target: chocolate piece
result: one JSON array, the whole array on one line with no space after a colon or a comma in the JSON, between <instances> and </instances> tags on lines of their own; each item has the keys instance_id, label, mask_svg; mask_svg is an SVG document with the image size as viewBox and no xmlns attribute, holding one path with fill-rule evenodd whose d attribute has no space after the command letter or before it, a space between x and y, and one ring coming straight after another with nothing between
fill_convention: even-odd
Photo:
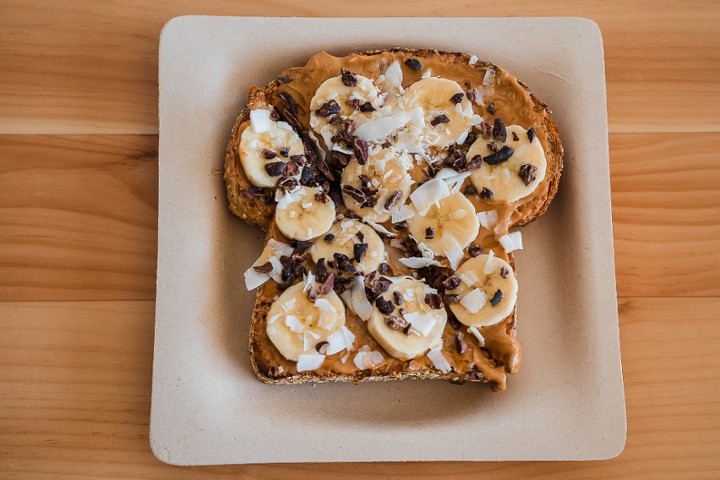
<instances>
[{"instance_id":1,"label":"chocolate piece","mask_svg":"<svg viewBox=\"0 0 720 480\"><path fill-rule=\"evenodd\" d=\"M267 262L261 265L253 266L253 270L259 273L268 273L272 271L273 267L273 265L269 262Z\"/></svg>"},{"instance_id":2,"label":"chocolate piece","mask_svg":"<svg viewBox=\"0 0 720 480\"><path fill-rule=\"evenodd\" d=\"M531 144L536 137L536 131L534 127L530 127L527 131L527 132L528 139Z\"/></svg>"},{"instance_id":3,"label":"chocolate piece","mask_svg":"<svg viewBox=\"0 0 720 480\"><path fill-rule=\"evenodd\" d=\"M454 104L458 104L461 103L464 97L464 93L463 92L459 92L455 94L450 98L450 102Z\"/></svg>"},{"instance_id":4,"label":"chocolate piece","mask_svg":"<svg viewBox=\"0 0 720 480\"><path fill-rule=\"evenodd\" d=\"M361 262L367 251L369 245L366 243L361 243L357 244L354 244L353 250L353 254L355 259L358 263Z\"/></svg>"},{"instance_id":5,"label":"chocolate piece","mask_svg":"<svg viewBox=\"0 0 720 480\"><path fill-rule=\"evenodd\" d=\"M467 350L469 347L468 343L465 341L464 336L462 332L456 332L455 341L455 345L456 349L459 354L464 354Z\"/></svg>"},{"instance_id":6,"label":"chocolate piece","mask_svg":"<svg viewBox=\"0 0 720 480\"><path fill-rule=\"evenodd\" d=\"M340 253L335 253L333 254L337 269L346 272L353 273L357 272L355 268L352 264L348 256Z\"/></svg>"},{"instance_id":7,"label":"chocolate piece","mask_svg":"<svg viewBox=\"0 0 720 480\"><path fill-rule=\"evenodd\" d=\"M502 291L498 288L490 300L490 305L495 306L502 300L503 296Z\"/></svg>"},{"instance_id":8,"label":"chocolate piece","mask_svg":"<svg viewBox=\"0 0 720 480\"><path fill-rule=\"evenodd\" d=\"M448 323L456 330L460 330L462 327L462 325L456 317L452 312L448 312L448 317L447 315Z\"/></svg>"},{"instance_id":9,"label":"chocolate piece","mask_svg":"<svg viewBox=\"0 0 720 480\"><path fill-rule=\"evenodd\" d=\"M468 253L472 258L479 256L483 251L483 247L479 245L475 244L471 244L468 248Z\"/></svg>"},{"instance_id":10,"label":"chocolate piece","mask_svg":"<svg viewBox=\"0 0 720 480\"><path fill-rule=\"evenodd\" d=\"M487 156L482 160L489 165L496 165L502 163L506 161L513 155L514 151L511 147L505 145L498 151Z\"/></svg>"},{"instance_id":11,"label":"chocolate piece","mask_svg":"<svg viewBox=\"0 0 720 480\"><path fill-rule=\"evenodd\" d=\"M422 65L419 60L418 60L414 58L409 58L403 62L412 70L414 71L418 71L422 69Z\"/></svg>"},{"instance_id":12,"label":"chocolate piece","mask_svg":"<svg viewBox=\"0 0 720 480\"><path fill-rule=\"evenodd\" d=\"M385 203L383 207L387 210L390 210L400 199L402 195L400 191L394 191L388 198Z\"/></svg>"},{"instance_id":13,"label":"chocolate piece","mask_svg":"<svg viewBox=\"0 0 720 480\"><path fill-rule=\"evenodd\" d=\"M391 314L395 310L395 305L390 301L385 299L385 298L381 296L376 299L375 304L379 311L384 314L387 315Z\"/></svg>"},{"instance_id":14,"label":"chocolate piece","mask_svg":"<svg viewBox=\"0 0 720 480\"><path fill-rule=\"evenodd\" d=\"M425 232L425 239L434 239L435 237L435 232L433 228L431 227L426 227Z\"/></svg>"},{"instance_id":15,"label":"chocolate piece","mask_svg":"<svg viewBox=\"0 0 720 480\"><path fill-rule=\"evenodd\" d=\"M368 200L365 194L362 190L357 188L350 185L344 185L341 190L352 198L357 202L361 204L365 203Z\"/></svg>"},{"instance_id":16,"label":"chocolate piece","mask_svg":"<svg viewBox=\"0 0 720 480\"><path fill-rule=\"evenodd\" d=\"M537 167L530 164L523 164L518 171L518 175L526 186L529 186L532 182L536 180L536 175Z\"/></svg>"},{"instance_id":17,"label":"chocolate piece","mask_svg":"<svg viewBox=\"0 0 720 480\"><path fill-rule=\"evenodd\" d=\"M406 331L410 325L408 321L401 317L395 316L388 316L384 319L387 326L395 330L401 331L407 335Z\"/></svg>"},{"instance_id":18,"label":"chocolate piece","mask_svg":"<svg viewBox=\"0 0 720 480\"><path fill-rule=\"evenodd\" d=\"M284 173L286 165L283 161L279 161L277 162L265 163L264 167L268 175L275 177L280 176Z\"/></svg>"},{"instance_id":19,"label":"chocolate piece","mask_svg":"<svg viewBox=\"0 0 720 480\"><path fill-rule=\"evenodd\" d=\"M479 193L479 197L482 199L492 199L493 197L493 192L484 186L483 188Z\"/></svg>"},{"instance_id":20,"label":"chocolate piece","mask_svg":"<svg viewBox=\"0 0 720 480\"><path fill-rule=\"evenodd\" d=\"M334 287L336 277L334 272L329 274L322 285L320 289L320 293L323 294L327 294L331 292L329 291L332 291Z\"/></svg>"},{"instance_id":21,"label":"chocolate piece","mask_svg":"<svg viewBox=\"0 0 720 480\"><path fill-rule=\"evenodd\" d=\"M402 294L398 291L397 290L393 292L393 301L395 304L395 305L399 306L403 304L403 298Z\"/></svg>"},{"instance_id":22,"label":"chocolate piece","mask_svg":"<svg viewBox=\"0 0 720 480\"><path fill-rule=\"evenodd\" d=\"M472 159L467 163L466 167L468 170L480 168L482 165L482 161L483 159L481 155L476 155L472 157Z\"/></svg>"},{"instance_id":23,"label":"chocolate piece","mask_svg":"<svg viewBox=\"0 0 720 480\"><path fill-rule=\"evenodd\" d=\"M266 159L272 159L276 157L277 157L277 153L271 150L264 148L263 148L262 152L262 156Z\"/></svg>"},{"instance_id":24,"label":"chocolate piece","mask_svg":"<svg viewBox=\"0 0 720 480\"><path fill-rule=\"evenodd\" d=\"M353 87L357 85L357 79L355 74L347 69L341 68L341 79L342 83L346 86Z\"/></svg>"},{"instance_id":25,"label":"chocolate piece","mask_svg":"<svg viewBox=\"0 0 720 480\"><path fill-rule=\"evenodd\" d=\"M492 131L492 135L494 139L500 142L505 142L507 138L507 133L506 128L503 121L499 118L495 118L493 127Z\"/></svg>"},{"instance_id":26,"label":"chocolate piece","mask_svg":"<svg viewBox=\"0 0 720 480\"><path fill-rule=\"evenodd\" d=\"M459 277L455 275L451 275L442 282L443 287L447 290L452 290L456 288L460 285L461 281Z\"/></svg>"},{"instance_id":27,"label":"chocolate piece","mask_svg":"<svg viewBox=\"0 0 720 480\"><path fill-rule=\"evenodd\" d=\"M328 117L332 115L339 114L341 111L340 105L334 100L330 100L322 105L320 108L315 111L315 115L322 117Z\"/></svg>"},{"instance_id":28,"label":"chocolate piece","mask_svg":"<svg viewBox=\"0 0 720 480\"><path fill-rule=\"evenodd\" d=\"M329 342L327 341L321 341L316 344L315 348L317 352L323 355L325 355L327 352L329 346Z\"/></svg>"},{"instance_id":29,"label":"chocolate piece","mask_svg":"<svg viewBox=\"0 0 720 480\"><path fill-rule=\"evenodd\" d=\"M430 122L432 126L436 126L442 123L449 123L449 119L446 115L442 114L441 114L437 116Z\"/></svg>"},{"instance_id":30,"label":"chocolate piece","mask_svg":"<svg viewBox=\"0 0 720 480\"><path fill-rule=\"evenodd\" d=\"M496 111L496 109L493 103L492 102L488 104L486 108L487 108L488 113L492 114L490 115L495 115Z\"/></svg>"},{"instance_id":31,"label":"chocolate piece","mask_svg":"<svg viewBox=\"0 0 720 480\"><path fill-rule=\"evenodd\" d=\"M366 141L359 138L355 137L353 141L352 149L357 158L360 165L366 165L368 158L368 145Z\"/></svg>"},{"instance_id":32,"label":"chocolate piece","mask_svg":"<svg viewBox=\"0 0 720 480\"><path fill-rule=\"evenodd\" d=\"M437 293L426 293L424 297L424 302L428 305L433 309L440 309L444 307L444 303L443 303L441 295Z\"/></svg>"}]
</instances>

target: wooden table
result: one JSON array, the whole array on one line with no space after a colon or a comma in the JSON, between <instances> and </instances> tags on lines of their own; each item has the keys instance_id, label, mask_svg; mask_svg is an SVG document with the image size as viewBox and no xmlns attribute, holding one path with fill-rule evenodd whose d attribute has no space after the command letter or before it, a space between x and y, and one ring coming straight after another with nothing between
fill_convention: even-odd
<instances>
[{"instance_id":1,"label":"wooden table","mask_svg":"<svg viewBox=\"0 0 720 480\"><path fill-rule=\"evenodd\" d=\"M0 478L294 478L323 479L404 476L408 478L612 478L720 478L720 55L720 2L625 1L598 0L574 6L560 0L510 2L404 1L367 0L360 2L260 0L254 2L124 1L0 1L0 445ZM172 16L200 13L234 15L340 16L395 16L407 14L430 16L587 16L602 27L606 53L617 279L628 418L628 446L619 458L605 462L415 463L284 465L178 468L162 464L149 452L148 431L154 317L157 199L157 53L160 28Z\"/></svg>"}]
</instances>

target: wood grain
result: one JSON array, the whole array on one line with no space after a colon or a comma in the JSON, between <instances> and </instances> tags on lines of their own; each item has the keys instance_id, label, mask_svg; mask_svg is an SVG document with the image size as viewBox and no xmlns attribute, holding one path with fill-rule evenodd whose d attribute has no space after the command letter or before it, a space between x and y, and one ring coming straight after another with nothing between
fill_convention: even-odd
<instances>
[{"instance_id":1,"label":"wood grain","mask_svg":"<svg viewBox=\"0 0 720 480\"><path fill-rule=\"evenodd\" d=\"M0 300L47 300L154 299L157 232L157 136L19 136L0 136L0 282Z\"/></svg>"},{"instance_id":2,"label":"wood grain","mask_svg":"<svg viewBox=\"0 0 720 480\"><path fill-rule=\"evenodd\" d=\"M154 300L157 209L157 136L30 136L0 135L0 184L5 185L0 194L0 301L49 300ZM612 134L612 195L615 235L618 295L622 297L643 296L689 296L720 295L720 170L707 162L720 148L720 133L671 136L656 134Z\"/></svg>"},{"instance_id":3,"label":"wood grain","mask_svg":"<svg viewBox=\"0 0 720 480\"><path fill-rule=\"evenodd\" d=\"M310 2L275 1L239 2L228 0L210 2L174 1L144 2L140 0L102 2L82 1L76 2L1 0L0 48L0 133L108 133L157 134L157 53L161 25L174 16L190 14L284 16L466 16L470 15L487 16L584 16L594 19L601 27L605 43L610 127L613 132L685 131L720 131L720 35L716 35L720 16L720 3L713 1L695 1L691 9L682 3L645 0L636 2L596 0L574 4L560 0L513 2L512 7L499 2L485 2L481 5L455 0L337 2L329 0Z\"/></svg>"},{"instance_id":4,"label":"wood grain","mask_svg":"<svg viewBox=\"0 0 720 480\"><path fill-rule=\"evenodd\" d=\"M619 296L720 296L720 171L717 153L720 149L720 133L693 133L678 135L644 134L611 135L611 181L618 292Z\"/></svg>"},{"instance_id":5,"label":"wood grain","mask_svg":"<svg viewBox=\"0 0 720 480\"><path fill-rule=\"evenodd\" d=\"M21 479L54 478L138 479L195 478L202 472L204 478L313 479L410 477L420 479L446 478L467 479L491 475L495 479L653 478L671 479L717 478L720 471L720 333L715 326L720 310L720 299L649 298L624 300L620 304L622 350L628 406L628 440L626 450L619 458L606 462L412 463L285 465L185 468L169 467L154 459L148 447L148 430L154 314L154 302L41 302L0 304L0 447L0 477Z\"/></svg>"}]
</instances>

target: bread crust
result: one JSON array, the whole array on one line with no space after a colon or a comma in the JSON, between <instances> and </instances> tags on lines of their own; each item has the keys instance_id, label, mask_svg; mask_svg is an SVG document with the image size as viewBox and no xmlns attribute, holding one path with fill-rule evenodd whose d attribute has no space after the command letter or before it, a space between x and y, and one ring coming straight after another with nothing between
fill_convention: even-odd
<instances>
[{"instance_id":1,"label":"bread crust","mask_svg":"<svg viewBox=\"0 0 720 480\"><path fill-rule=\"evenodd\" d=\"M306 67L295 67L284 71L264 88L250 87L248 94L248 105L239 115L233 127L225 157L225 179L229 208L232 213L249 223L268 231L274 214L274 203L270 193L259 194L246 177L237 152L243 130L248 126L249 110L257 108L269 109L273 106L278 107L282 101L278 96L278 89ZM352 374L307 372L282 375L277 372L274 366L268 363L262 353L263 349L274 347L259 333L271 304L263 299L259 291L253 311L249 346L252 369L260 381L275 384L289 384L343 382L357 383L371 381L443 379L461 383L465 381L487 382L488 380L470 372L451 372L446 374L431 368L411 371L397 363L391 368L360 370ZM510 221L513 226L522 226L535 220L545 213L558 190L563 164L563 149L558 128L547 105L541 101L524 83L517 81L530 97L536 110L542 113L546 135L547 185L545 193L519 205ZM372 50L350 55L373 56L388 52L406 54L421 59L442 57L444 62L467 65L471 58L469 54L425 49L394 48L386 50ZM485 61L479 61L473 65L482 70L490 69L506 73L502 68ZM508 335L516 339L516 309L514 309L508 327ZM494 389L499 390L504 389L504 383L495 382ZM507 367L507 373L515 373L517 365ZM515 267L510 254L510 263Z\"/></svg>"}]
</instances>

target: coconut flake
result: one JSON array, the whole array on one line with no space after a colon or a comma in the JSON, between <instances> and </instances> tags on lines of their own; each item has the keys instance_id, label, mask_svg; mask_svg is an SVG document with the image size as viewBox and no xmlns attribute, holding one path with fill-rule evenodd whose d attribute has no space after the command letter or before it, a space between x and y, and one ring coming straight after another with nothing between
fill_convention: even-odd
<instances>
[{"instance_id":1,"label":"coconut flake","mask_svg":"<svg viewBox=\"0 0 720 480\"><path fill-rule=\"evenodd\" d=\"M450 263L453 270L457 269L464 256L462 247L452 235L446 233L441 237L440 241L443 251Z\"/></svg>"},{"instance_id":2,"label":"coconut flake","mask_svg":"<svg viewBox=\"0 0 720 480\"><path fill-rule=\"evenodd\" d=\"M477 281L478 279L476 275L471 271L469 271L459 275L459 277L464 284L469 287L474 285Z\"/></svg>"},{"instance_id":3,"label":"coconut flake","mask_svg":"<svg viewBox=\"0 0 720 480\"><path fill-rule=\"evenodd\" d=\"M392 215L391 221L394 223L398 223L406 220L413 217L416 213L415 208L409 204L404 204L398 211Z\"/></svg>"},{"instance_id":4,"label":"coconut flake","mask_svg":"<svg viewBox=\"0 0 720 480\"><path fill-rule=\"evenodd\" d=\"M483 346L485 342L485 338L484 337L475 326L471 326L468 328L468 332L470 332L478 341L480 346Z\"/></svg>"},{"instance_id":5,"label":"coconut flake","mask_svg":"<svg viewBox=\"0 0 720 480\"><path fill-rule=\"evenodd\" d=\"M270 128L272 123L270 119L271 112L268 110L260 109L250 110L250 118L251 126L252 130L256 133L262 133L268 131Z\"/></svg>"},{"instance_id":6,"label":"coconut flake","mask_svg":"<svg viewBox=\"0 0 720 480\"><path fill-rule=\"evenodd\" d=\"M375 222L369 220L365 220L365 222L378 232L379 232L389 237L394 237L397 235L392 232L388 231L386 228L379 224Z\"/></svg>"},{"instance_id":7,"label":"coconut flake","mask_svg":"<svg viewBox=\"0 0 720 480\"><path fill-rule=\"evenodd\" d=\"M338 331L327 337L328 345L326 352L327 355L332 355L346 349L346 344L345 340L341 331Z\"/></svg>"},{"instance_id":8,"label":"coconut flake","mask_svg":"<svg viewBox=\"0 0 720 480\"><path fill-rule=\"evenodd\" d=\"M375 367L384 361L384 357L380 352L376 351L370 351L369 347L365 346L362 350L357 352L354 358L354 362L357 368L362 370ZM363 349L367 348L367 350Z\"/></svg>"},{"instance_id":9,"label":"coconut flake","mask_svg":"<svg viewBox=\"0 0 720 480\"><path fill-rule=\"evenodd\" d=\"M421 242L417 242L418 249L421 253L422 257L430 259L434 259L435 255L434 251L428 247L425 243Z\"/></svg>"},{"instance_id":10,"label":"coconut flake","mask_svg":"<svg viewBox=\"0 0 720 480\"><path fill-rule=\"evenodd\" d=\"M401 86L403 79L403 75L401 67L398 61L396 60L388 67L384 73L385 79L388 83L392 85L397 87Z\"/></svg>"},{"instance_id":11,"label":"coconut flake","mask_svg":"<svg viewBox=\"0 0 720 480\"><path fill-rule=\"evenodd\" d=\"M296 368L298 372L311 370L315 370L321 367L325 359L325 355L317 354L299 354Z\"/></svg>"},{"instance_id":12,"label":"coconut flake","mask_svg":"<svg viewBox=\"0 0 720 480\"><path fill-rule=\"evenodd\" d=\"M364 285L364 277L359 275L354 277L355 283L351 289L349 295L345 295L343 298L347 299L348 307L363 320L366 321L369 319L372 312L372 305L366 297Z\"/></svg>"},{"instance_id":13,"label":"coconut flake","mask_svg":"<svg viewBox=\"0 0 720 480\"><path fill-rule=\"evenodd\" d=\"M355 336L346 326L342 326L340 330L342 334L345 344L346 349L349 351L353 349L354 342L355 340Z\"/></svg>"},{"instance_id":14,"label":"coconut flake","mask_svg":"<svg viewBox=\"0 0 720 480\"><path fill-rule=\"evenodd\" d=\"M483 82L484 85L490 85L495 74L493 70L491 69L487 69L484 75Z\"/></svg>"},{"instance_id":15,"label":"coconut flake","mask_svg":"<svg viewBox=\"0 0 720 480\"><path fill-rule=\"evenodd\" d=\"M441 264L433 259L429 259L424 257L410 257L406 258L400 258L399 261L404 265L412 269L417 269L429 266L441 266Z\"/></svg>"},{"instance_id":16,"label":"coconut flake","mask_svg":"<svg viewBox=\"0 0 720 480\"><path fill-rule=\"evenodd\" d=\"M316 342L321 336L307 329L303 334L304 347L304 351L308 351L314 346Z\"/></svg>"},{"instance_id":17,"label":"coconut flake","mask_svg":"<svg viewBox=\"0 0 720 480\"><path fill-rule=\"evenodd\" d=\"M481 310L483 306L487 303L487 298L485 294L481 289L475 288L463 296L460 301L460 304L466 308L469 312L474 314Z\"/></svg>"},{"instance_id":18,"label":"coconut flake","mask_svg":"<svg viewBox=\"0 0 720 480\"><path fill-rule=\"evenodd\" d=\"M477 63L479 59L478 58L477 56L473 54L469 60L469 62L468 60L469 65L473 65Z\"/></svg>"},{"instance_id":19,"label":"coconut flake","mask_svg":"<svg viewBox=\"0 0 720 480\"><path fill-rule=\"evenodd\" d=\"M460 134L460 136L456 139L456 143L459 144L463 144L467 138L469 131L464 131L464 132Z\"/></svg>"},{"instance_id":20,"label":"coconut flake","mask_svg":"<svg viewBox=\"0 0 720 480\"><path fill-rule=\"evenodd\" d=\"M491 274L492 270L492 262L495 255L493 250L490 250L486 263L483 268L483 272L486 276L487 275Z\"/></svg>"},{"instance_id":21,"label":"coconut flake","mask_svg":"<svg viewBox=\"0 0 720 480\"><path fill-rule=\"evenodd\" d=\"M270 279L270 275L266 273L262 273L255 271L253 267L251 267L244 272L246 288L249 291L256 289L262 285Z\"/></svg>"},{"instance_id":22,"label":"coconut flake","mask_svg":"<svg viewBox=\"0 0 720 480\"><path fill-rule=\"evenodd\" d=\"M406 313L402 316L411 324L410 332L420 336L427 336L437 324L437 321L431 313L422 313L417 311L415 312Z\"/></svg>"},{"instance_id":23,"label":"coconut flake","mask_svg":"<svg viewBox=\"0 0 720 480\"><path fill-rule=\"evenodd\" d=\"M499 242L508 254L516 250L522 250L523 248L522 237L521 232L518 231L504 235L498 239Z\"/></svg>"},{"instance_id":24,"label":"coconut flake","mask_svg":"<svg viewBox=\"0 0 720 480\"><path fill-rule=\"evenodd\" d=\"M314 285L315 277L311 270L310 270L304 280L303 292L307 292Z\"/></svg>"},{"instance_id":25,"label":"coconut flake","mask_svg":"<svg viewBox=\"0 0 720 480\"><path fill-rule=\"evenodd\" d=\"M481 226L488 229L492 229L495 225L497 223L498 215L497 211L493 210L478 212L477 216Z\"/></svg>"},{"instance_id":26,"label":"coconut flake","mask_svg":"<svg viewBox=\"0 0 720 480\"><path fill-rule=\"evenodd\" d=\"M319 310L319 315L318 326L326 330L330 330L334 324L334 321L337 317L337 313L335 307L326 298L322 298L318 297L314 302L314 306Z\"/></svg>"},{"instance_id":27,"label":"coconut flake","mask_svg":"<svg viewBox=\"0 0 720 480\"><path fill-rule=\"evenodd\" d=\"M397 114L368 121L359 126L354 132L355 136L369 142L384 140L394 131L400 129L410 120L410 116L406 112L401 112Z\"/></svg>"},{"instance_id":28,"label":"coconut flake","mask_svg":"<svg viewBox=\"0 0 720 480\"><path fill-rule=\"evenodd\" d=\"M427 68L425 72L421 75L421 78L428 78L432 75L432 71L431 68Z\"/></svg>"},{"instance_id":29,"label":"coconut flake","mask_svg":"<svg viewBox=\"0 0 720 480\"><path fill-rule=\"evenodd\" d=\"M433 204L437 204L444 198L451 194L446 183L446 182L441 179L435 178L418 187L409 197L420 215L425 215Z\"/></svg>"},{"instance_id":30,"label":"coconut flake","mask_svg":"<svg viewBox=\"0 0 720 480\"><path fill-rule=\"evenodd\" d=\"M452 368L447 360L443 355L441 349L437 349L435 350L430 350L426 355L432 362L434 367L446 374L451 372Z\"/></svg>"},{"instance_id":31,"label":"coconut flake","mask_svg":"<svg viewBox=\"0 0 720 480\"><path fill-rule=\"evenodd\" d=\"M282 274L283 267L279 259L275 256L270 256L269 261L273 267L269 275L275 281L279 284L283 283Z\"/></svg>"},{"instance_id":32,"label":"coconut flake","mask_svg":"<svg viewBox=\"0 0 720 480\"><path fill-rule=\"evenodd\" d=\"M285 319L285 324L292 332L296 333L300 333L304 330L304 326L295 315L287 315Z\"/></svg>"}]
</instances>

